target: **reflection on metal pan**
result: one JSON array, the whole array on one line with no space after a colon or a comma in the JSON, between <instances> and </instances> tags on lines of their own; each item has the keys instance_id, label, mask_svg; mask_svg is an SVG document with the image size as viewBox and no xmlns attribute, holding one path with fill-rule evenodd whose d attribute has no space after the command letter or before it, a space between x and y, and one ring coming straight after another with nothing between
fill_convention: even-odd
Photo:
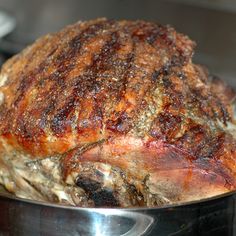
<instances>
[{"instance_id":1,"label":"reflection on metal pan","mask_svg":"<svg viewBox=\"0 0 236 236\"><path fill-rule=\"evenodd\" d=\"M0 11L0 38L1 38L9 33L14 29L16 24L15 19L6 13L2 11Z\"/></svg>"},{"instance_id":2,"label":"reflection on metal pan","mask_svg":"<svg viewBox=\"0 0 236 236\"><path fill-rule=\"evenodd\" d=\"M130 208L126 209L116 208L81 208L34 201L18 198L1 189L0 204L0 209L2 216L0 219L0 235L82 235L111 235L116 236L121 235L125 236L140 235L226 235L235 235L235 205L236 193L232 192L218 196L194 202L155 208Z\"/></svg>"}]
</instances>

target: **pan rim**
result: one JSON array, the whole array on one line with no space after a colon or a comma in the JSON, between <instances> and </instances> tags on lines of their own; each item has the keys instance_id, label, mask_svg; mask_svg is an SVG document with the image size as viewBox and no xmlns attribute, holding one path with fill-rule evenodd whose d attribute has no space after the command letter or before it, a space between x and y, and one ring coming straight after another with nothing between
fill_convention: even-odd
<instances>
[{"instance_id":1,"label":"pan rim","mask_svg":"<svg viewBox=\"0 0 236 236\"><path fill-rule=\"evenodd\" d=\"M3 186L2 187L4 188L4 192L0 192L0 198L4 198L11 199L11 200L21 202L38 206L50 207L55 208L70 210L79 211L100 212L111 211L116 211L114 210L121 211L134 211L161 210L177 208L194 206L194 205L207 203L215 200L222 199L229 197L232 195L236 194L236 190L229 191L221 194L198 200L194 200L192 201L175 203L171 204L167 204L163 206L151 207L131 207L127 208L121 207L122 208L115 207L117 208L105 207L92 207L90 208L86 207L82 207L72 206L55 203L40 201L23 198L18 197L13 195L13 194L7 192Z\"/></svg>"}]
</instances>

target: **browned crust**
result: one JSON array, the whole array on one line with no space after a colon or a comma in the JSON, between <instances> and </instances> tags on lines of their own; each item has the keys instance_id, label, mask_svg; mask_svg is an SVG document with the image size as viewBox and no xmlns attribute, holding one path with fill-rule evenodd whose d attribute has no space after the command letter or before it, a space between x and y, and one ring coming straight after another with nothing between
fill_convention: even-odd
<instances>
[{"instance_id":1,"label":"browned crust","mask_svg":"<svg viewBox=\"0 0 236 236\"><path fill-rule=\"evenodd\" d=\"M172 28L141 21L132 22L126 21L111 21L103 19L99 20L76 24L68 27L57 34L45 36L33 45L7 62L2 69L2 74L7 74L9 79L6 85L0 89L5 93L5 102L1 107L1 134L9 138L13 142L34 155L51 155L55 153L61 153L75 146L85 143L96 141L113 133L126 133L132 129L140 109L144 110L143 97L153 86L157 86L154 81L165 71L170 71L172 67L177 66L181 67L191 59L193 43L188 38L175 32ZM52 137L49 141L46 137Z\"/></svg>"}]
</instances>

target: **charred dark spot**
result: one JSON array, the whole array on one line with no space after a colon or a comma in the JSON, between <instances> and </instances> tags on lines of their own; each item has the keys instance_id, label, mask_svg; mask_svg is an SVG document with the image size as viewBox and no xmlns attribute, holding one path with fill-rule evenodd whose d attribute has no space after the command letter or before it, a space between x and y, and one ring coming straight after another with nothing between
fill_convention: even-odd
<instances>
[{"instance_id":1,"label":"charred dark spot","mask_svg":"<svg viewBox=\"0 0 236 236\"><path fill-rule=\"evenodd\" d=\"M109 207L115 207L120 206L120 205L116 198L114 197L113 192L107 189L101 189L100 191L94 192L90 194L90 198L93 200L96 207L100 207L104 206Z\"/></svg>"},{"instance_id":2,"label":"charred dark spot","mask_svg":"<svg viewBox=\"0 0 236 236\"><path fill-rule=\"evenodd\" d=\"M158 78L161 74L161 70L155 70L151 76L151 80L154 82L157 81Z\"/></svg>"},{"instance_id":3,"label":"charred dark spot","mask_svg":"<svg viewBox=\"0 0 236 236\"><path fill-rule=\"evenodd\" d=\"M163 76L162 82L163 80L163 84L165 88L168 88L172 86L172 82L166 75L164 78Z\"/></svg>"},{"instance_id":4,"label":"charred dark spot","mask_svg":"<svg viewBox=\"0 0 236 236\"><path fill-rule=\"evenodd\" d=\"M76 185L81 188L85 190L85 191L88 195L89 199L93 200L95 206L100 207L104 206L109 207L119 206L120 205L116 198L114 196L112 191L108 189L103 189L101 183L87 177L79 176L76 181Z\"/></svg>"},{"instance_id":5,"label":"charred dark spot","mask_svg":"<svg viewBox=\"0 0 236 236\"><path fill-rule=\"evenodd\" d=\"M172 65L167 63L167 64L164 65L161 70L163 75L166 76L170 74L171 72L171 67Z\"/></svg>"},{"instance_id":6,"label":"charred dark spot","mask_svg":"<svg viewBox=\"0 0 236 236\"><path fill-rule=\"evenodd\" d=\"M83 189L90 194L92 194L92 192L97 191L95 190L101 189L101 183L98 182L89 178L81 176L78 176L76 181L76 185L81 188Z\"/></svg>"}]
</instances>

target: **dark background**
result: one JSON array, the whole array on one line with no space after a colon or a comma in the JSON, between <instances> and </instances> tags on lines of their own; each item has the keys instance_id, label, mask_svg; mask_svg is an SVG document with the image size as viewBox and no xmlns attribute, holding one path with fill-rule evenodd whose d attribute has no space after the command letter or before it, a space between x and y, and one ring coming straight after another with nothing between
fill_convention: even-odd
<instances>
[{"instance_id":1,"label":"dark background","mask_svg":"<svg viewBox=\"0 0 236 236\"><path fill-rule=\"evenodd\" d=\"M58 30L64 26L80 20L84 20L99 17L105 17L115 19L142 19L159 22L163 24L169 24L173 26L179 31L189 35L197 44L196 52L194 58L195 62L207 65L212 73L219 75L236 88L236 0L164 0L160 1L156 0L67 0L0 0L0 10L7 12L16 19L16 26L13 32L0 41L0 50L5 58L10 56L20 50L40 36L46 33Z\"/></svg>"}]
</instances>

